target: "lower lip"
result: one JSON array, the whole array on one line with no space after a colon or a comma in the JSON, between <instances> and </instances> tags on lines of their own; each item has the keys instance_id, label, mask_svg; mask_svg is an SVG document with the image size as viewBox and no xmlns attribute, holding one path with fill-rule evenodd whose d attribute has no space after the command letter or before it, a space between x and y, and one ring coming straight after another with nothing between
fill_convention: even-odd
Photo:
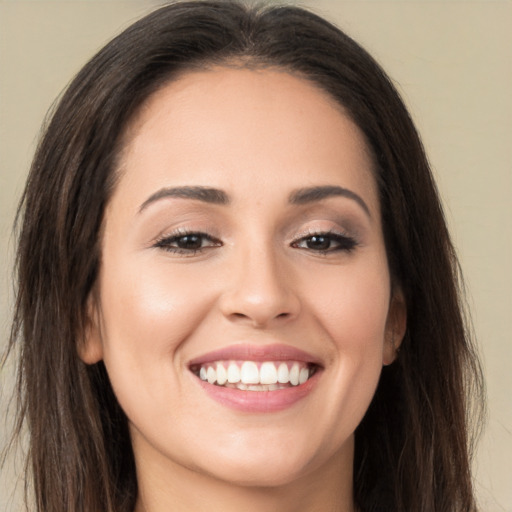
<instances>
[{"instance_id":1,"label":"lower lip","mask_svg":"<svg viewBox=\"0 0 512 512\"><path fill-rule=\"evenodd\" d=\"M310 394L315 386L321 372L317 371L310 379L303 384L296 386L284 389L272 391L247 391L214 385L196 378L202 388L211 398L224 406L243 412L256 413L270 413L280 411L289 408Z\"/></svg>"}]
</instances>

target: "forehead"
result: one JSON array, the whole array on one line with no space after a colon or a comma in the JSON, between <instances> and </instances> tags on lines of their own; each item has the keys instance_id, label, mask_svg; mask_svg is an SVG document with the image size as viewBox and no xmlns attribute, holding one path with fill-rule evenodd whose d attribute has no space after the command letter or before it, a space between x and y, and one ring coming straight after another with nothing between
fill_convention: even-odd
<instances>
[{"instance_id":1,"label":"forehead","mask_svg":"<svg viewBox=\"0 0 512 512\"><path fill-rule=\"evenodd\" d=\"M234 184L250 186L253 182L267 179L280 186L292 180L298 181L294 186L308 186L323 181L339 180L343 174L351 187L376 195L372 158L363 134L338 103L327 93L310 81L279 69L214 68L210 70L187 72L160 89L147 100L125 133L120 169L121 183L125 178L150 194L152 189L166 184L189 185L191 180L197 180L199 184L223 187Z\"/></svg>"}]
</instances>

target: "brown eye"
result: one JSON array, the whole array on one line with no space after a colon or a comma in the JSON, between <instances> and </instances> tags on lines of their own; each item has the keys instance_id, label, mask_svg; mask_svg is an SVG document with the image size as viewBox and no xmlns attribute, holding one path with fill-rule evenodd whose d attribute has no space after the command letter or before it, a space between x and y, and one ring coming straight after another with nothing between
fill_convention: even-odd
<instances>
[{"instance_id":1,"label":"brown eye","mask_svg":"<svg viewBox=\"0 0 512 512\"><path fill-rule=\"evenodd\" d=\"M321 254L324 254L339 251L350 251L356 247L357 243L355 239L349 236L336 233L317 233L302 238L292 244L292 247L303 249Z\"/></svg>"},{"instance_id":2,"label":"brown eye","mask_svg":"<svg viewBox=\"0 0 512 512\"><path fill-rule=\"evenodd\" d=\"M191 235L186 235L176 238L175 241L176 247L187 250L197 250L201 248L203 244L203 237L198 234L189 234Z\"/></svg>"},{"instance_id":3,"label":"brown eye","mask_svg":"<svg viewBox=\"0 0 512 512\"><path fill-rule=\"evenodd\" d=\"M332 241L329 237L323 236L316 236L316 235L308 238L305 243L306 243L307 248L312 250L325 251L332 247L331 246Z\"/></svg>"},{"instance_id":4,"label":"brown eye","mask_svg":"<svg viewBox=\"0 0 512 512\"><path fill-rule=\"evenodd\" d=\"M200 251L222 245L220 241L215 239L207 234L198 232L196 233L186 233L166 236L157 241L154 245L154 247L162 249L166 251L186 255L190 254L192 255Z\"/></svg>"}]
</instances>

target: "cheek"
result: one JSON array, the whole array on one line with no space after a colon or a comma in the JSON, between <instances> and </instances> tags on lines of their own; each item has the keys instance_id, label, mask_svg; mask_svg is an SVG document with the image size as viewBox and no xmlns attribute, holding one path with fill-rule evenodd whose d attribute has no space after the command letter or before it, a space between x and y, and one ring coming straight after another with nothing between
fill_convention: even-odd
<instances>
[{"instance_id":1,"label":"cheek","mask_svg":"<svg viewBox=\"0 0 512 512\"><path fill-rule=\"evenodd\" d=\"M129 416L134 412L130 410L133 404L148 405L148 397L162 396L168 402L168 391L180 385L179 373L184 369L180 349L211 309L212 291L207 287L201 287L201 275L196 276L199 280L191 280L190 273L171 271L165 260L157 263L140 258L127 259L107 257L103 261L102 277L100 275L103 358L112 384L120 402Z\"/></svg>"},{"instance_id":2,"label":"cheek","mask_svg":"<svg viewBox=\"0 0 512 512\"><path fill-rule=\"evenodd\" d=\"M156 263L143 258L122 258L106 253L100 278L101 294L101 333L103 348L103 359L114 391L123 409L132 422L144 424L144 418L151 418L155 425L165 425L168 418L181 407L181 400L185 399L179 391L182 385L181 374L184 368L181 353L181 348L201 323L211 308L213 291L208 287L202 287L202 273L196 271L194 280L190 272L171 270L164 259ZM177 393L168 393L173 389Z\"/></svg>"},{"instance_id":3,"label":"cheek","mask_svg":"<svg viewBox=\"0 0 512 512\"><path fill-rule=\"evenodd\" d=\"M343 389L346 393L340 393L337 398L344 400L343 408L348 406L355 418L361 418L375 391L383 364L383 354L387 336L386 327L390 298L390 288L386 260L382 258L371 265L341 269L337 275L317 275L308 298L309 309L313 312L316 322L321 326L326 339L324 343L330 345L330 359L328 363L333 372L333 389ZM339 408L341 403L335 403L336 397L334 393L328 400L332 400L332 407Z\"/></svg>"},{"instance_id":4,"label":"cheek","mask_svg":"<svg viewBox=\"0 0 512 512\"><path fill-rule=\"evenodd\" d=\"M315 315L329 333L332 342L338 345L339 349L357 353L368 350L381 348L385 338L386 327L390 298L390 289L389 276L385 258L379 258L369 264L340 268L339 272L331 272L316 275L310 282L310 292L304 295Z\"/></svg>"},{"instance_id":5,"label":"cheek","mask_svg":"<svg viewBox=\"0 0 512 512\"><path fill-rule=\"evenodd\" d=\"M144 258L138 258L144 260L125 263L119 258L116 265L104 265L104 278L101 282L102 290L102 310L105 324L108 329L104 337L107 344L120 342L145 351L151 350L168 352L180 343L208 310L211 301L208 287L201 287L201 275L196 272L195 279L191 279L190 273L177 271L166 267L165 261L155 264L154 260L145 262Z\"/></svg>"}]
</instances>

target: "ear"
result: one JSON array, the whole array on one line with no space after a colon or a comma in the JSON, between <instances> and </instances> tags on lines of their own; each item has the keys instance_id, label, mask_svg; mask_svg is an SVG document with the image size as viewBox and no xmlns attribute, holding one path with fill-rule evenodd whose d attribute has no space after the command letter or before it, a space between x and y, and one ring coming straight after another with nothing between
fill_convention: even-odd
<instances>
[{"instance_id":1,"label":"ear","mask_svg":"<svg viewBox=\"0 0 512 512\"><path fill-rule=\"evenodd\" d=\"M80 340L78 348L78 354L81 360L87 364L94 364L103 359L103 347L100 324L100 317L99 304L95 292L92 290L87 302L87 314L85 327L82 340Z\"/></svg>"},{"instance_id":2,"label":"ear","mask_svg":"<svg viewBox=\"0 0 512 512\"><path fill-rule=\"evenodd\" d=\"M390 303L387 320L383 352L383 365L391 365L395 360L406 332L407 322L407 311L405 299L402 289L397 286L393 291Z\"/></svg>"}]
</instances>

